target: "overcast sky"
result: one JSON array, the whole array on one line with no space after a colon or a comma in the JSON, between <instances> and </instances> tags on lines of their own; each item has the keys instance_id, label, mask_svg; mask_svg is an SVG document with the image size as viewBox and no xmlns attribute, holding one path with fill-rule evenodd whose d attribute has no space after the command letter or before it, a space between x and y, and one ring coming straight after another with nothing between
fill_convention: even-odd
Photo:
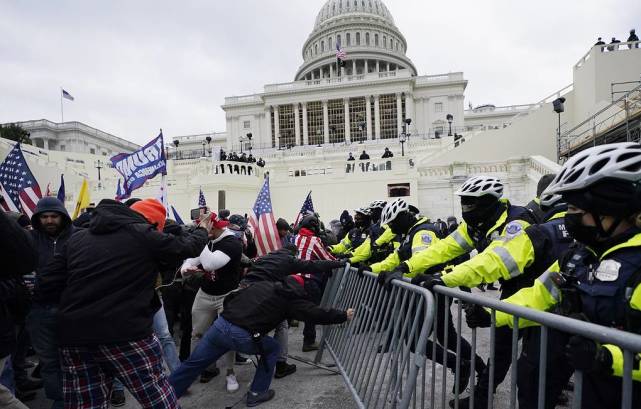
<instances>
[{"instance_id":1,"label":"overcast sky","mask_svg":"<svg viewBox=\"0 0 641 409\"><path fill-rule=\"evenodd\" d=\"M317 13L326 0L202 0L162 1L110 0L96 1L0 0L0 123L43 118L60 122L60 86L76 97L74 102L64 101L65 121L76 120L138 143L152 139L162 126L166 137L225 130L224 113L220 107L225 97L262 92L264 84L290 82L302 61L301 47L312 29ZM386 0L387 5L408 42L408 54L421 75L463 71L468 83L465 103L506 105L536 102L572 82L572 67L587 51L599 35L609 40L613 35L625 42L630 28L641 28L641 0L540 0L534 1L498 0L457 0L441 1L419 0Z\"/></svg>"}]
</instances>

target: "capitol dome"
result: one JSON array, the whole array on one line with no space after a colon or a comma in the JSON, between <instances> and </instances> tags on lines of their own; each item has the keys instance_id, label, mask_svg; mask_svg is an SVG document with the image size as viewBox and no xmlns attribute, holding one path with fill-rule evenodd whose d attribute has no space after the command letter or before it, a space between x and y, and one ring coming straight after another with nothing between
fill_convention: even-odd
<instances>
[{"instance_id":1,"label":"capitol dome","mask_svg":"<svg viewBox=\"0 0 641 409\"><path fill-rule=\"evenodd\" d=\"M408 69L412 75L417 75L416 69L410 59L406 56L407 44L404 37L397 27L389 10L381 0L328 0L322 7L317 16L313 30L303 45L302 55L304 61L296 75L296 80L310 80L338 76L336 64L336 44L339 43L347 55L341 74L349 76Z\"/></svg>"}]
</instances>

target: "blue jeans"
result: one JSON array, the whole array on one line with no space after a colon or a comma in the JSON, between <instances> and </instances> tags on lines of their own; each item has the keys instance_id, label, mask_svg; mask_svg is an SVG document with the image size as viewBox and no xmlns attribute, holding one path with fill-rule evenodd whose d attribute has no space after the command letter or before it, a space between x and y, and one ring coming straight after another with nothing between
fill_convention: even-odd
<instances>
[{"instance_id":1,"label":"blue jeans","mask_svg":"<svg viewBox=\"0 0 641 409\"><path fill-rule=\"evenodd\" d=\"M230 350L234 350L246 354L260 354L250 333L219 316L214 323L207 331L190 356L177 370L170 375L169 382L173 386L178 397L182 396L200 373ZM259 362L250 390L255 393L261 393L268 390L272 380L280 348L277 342L272 337L264 336L261 340L263 354Z\"/></svg>"},{"instance_id":2,"label":"blue jeans","mask_svg":"<svg viewBox=\"0 0 641 409\"><path fill-rule=\"evenodd\" d=\"M27 328L31 337L32 344L41 362L41 373L44 386L45 395L48 399L53 400L52 409L63 409L64 405L62 389L62 378L61 365L58 351L57 334L57 306L46 306L34 304L27 318Z\"/></svg>"},{"instance_id":3,"label":"blue jeans","mask_svg":"<svg viewBox=\"0 0 641 409\"><path fill-rule=\"evenodd\" d=\"M153 330L160 342L162 348L162 352L165 363L169 369L170 373L174 372L180 365L180 362L174 340L169 330L169 329L164 309L162 306L155 314L153 318ZM114 380L113 390L119 390L124 391L124 387L118 379Z\"/></svg>"},{"instance_id":4,"label":"blue jeans","mask_svg":"<svg viewBox=\"0 0 641 409\"><path fill-rule=\"evenodd\" d=\"M0 384L6 387L11 393L15 395L15 391L14 374L11 357L7 357L4 367L0 367Z\"/></svg>"}]
</instances>

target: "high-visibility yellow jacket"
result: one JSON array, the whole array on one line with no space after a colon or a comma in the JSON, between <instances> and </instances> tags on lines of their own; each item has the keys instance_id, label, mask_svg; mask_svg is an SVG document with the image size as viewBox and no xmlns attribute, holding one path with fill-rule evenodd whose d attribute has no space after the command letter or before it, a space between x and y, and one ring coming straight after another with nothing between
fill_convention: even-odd
<instances>
[{"instance_id":1,"label":"high-visibility yellow jacket","mask_svg":"<svg viewBox=\"0 0 641 409\"><path fill-rule=\"evenodd\" d=\"M641 334L641 278L638 273L641 262L641 233L637 233L632 238L605 251L600 257L586 246L573 251L571 257L565 256L566 264L562 269L558 261L537 279L532 287L524 288L503 301L541 311L550 311L562 301L564 286L569 286L561 271L566 269L578 282L569 285L577 289L581 297L580 310L592 322L600 325L622 327L624 330ZM605 344L613 359L613 373L617 376L623 376L623 352L617 345ZM496 326L513 326L513 316L496 310ZM633 379L641 382L641 352L633 367ZM518 323L520 328L538 325L537 323L521 318ZM594 263L599 264L594 269Z\"/></svg>"},{"instance_id":2,"label":"high-visibility yellow jacket","mask_svg":"<svg viewBox=\"0 0 641 409\"><path fill-rule=\"evenodd\" d=\"M341 241L337 244L329 247L330 251L333 255L341 255L346 254L353 250L355 247L357 248L364 243L369 236L369 228L361 228L355 227L349 231Z\"/></svg>"},{"instance_id":3,"label":"high-visibility yellow jacket","mask_svg":"<svg viewBox=\"0 0 641 409\"><path fill-rule=\"evenodd\" d=\"M373 273L378 274L384 271L390 271L397 267L402 262L409 260L439 241L435 231L433 224L429 223L427 218L421 218L412 226L399 247L384 260L380 262L372 264L370 268Z\"/></svg>"},{"instance_id":4,"label":"high-visibility yellow jacket","mask_svg":"<svg viewBox=\"0 0 641 409\"><path fill-rule=\"evenodd\" d=\"M462 222L457 229L444 239L418 254L410 260L406 261L412 276L424 272L432 267L445 263L457 257L470 252L476 248L480 253L489 246L495 246L494 241L506 235L506 226L511 225L515 229L523 230L530 225L532 217L529 211L523 207L519 206L512 206L506 199L501 200L507 207L493 226L486 232L485 236L477 237L472 230L465 222Z\"/></svg>"},{"instance_id":5,"label":"high-visibility yellow jacket","mask_svg":"<svg viewBox=\"0 0 641 409\"><path fill-rule=\"evenodd\" d=\"M369 260L372 255L371 242L371 235L359 246L354 250L350 259L351 264L363 262ZM393 241L396 237L396 236L387 225L383 226L384 231L375 241L375 246L381 247ZM399 247L396 242L394 247Z\"/></svg>"},{"instance_id":6,"label":"high-visibility yellow jacket","mask_svg":"<svg viewBox=\"0 0 641 409\"><path fill-rule=\"evenodd\" d=\"M539 225L532 225L523 230L520 224L510 225L517 222L512 222L506 226L504 234L500 239L495 240L482 252L468 261L455 266L441 278L448 287L464 286L469 287L474 287L482 283L491 283L500 279L520 281L512 293L519 288L532 285L533 280L537 277L566 250L573 240L567 234L563 221L565 210L552 215L547 222Z\"/></svg>"}]
</instances>

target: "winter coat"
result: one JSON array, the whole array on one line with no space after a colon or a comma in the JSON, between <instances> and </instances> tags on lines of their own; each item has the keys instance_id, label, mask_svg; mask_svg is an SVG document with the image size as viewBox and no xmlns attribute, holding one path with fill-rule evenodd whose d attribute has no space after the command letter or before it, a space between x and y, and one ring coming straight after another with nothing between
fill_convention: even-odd
<instances>
[{"instance_id":1,"label":"winter coat","mask_svg":"<svg viewBox=\"0 0 641 409\"><path fill-rule=\"evenodd\" d=\"M283 281L288 275L305 272L315 274L320 274L329 273L332 269L340 267L345 264L340 261L323 260L313 261L303 260L296 258L288 249L280 249L259 258L255 261L243 281L249 283L260 281Z\"/></svg>"},{"instance_id":2,"label":"winter coat","mask_svg":"<svg viewBox=\"0 0 641 409\"><path fill-rule=\"evenodd\" d=\"M207 242L207 232L199 228L179 236L161 233L140 214L120 203L112 200L102 200L93 213L89 228L75 232L60 253L56 254L48 275L41 282L41 290L45 293L62 291L58 312L59 326L59 344L63 346L76 346L119 343L139 340L151 336L153 315L161 305L154 287L162 263L170 263L199 254Z\"/></svg>"},{"instance_id":3,"label":"winter coat","mask_svg":"<svg viewBox=\"0 0 641 409\"><path fill-rule=\"evenodd\" d=\"M31 219L33 229L31 232L37 251L37 261L35 285L33 301L37 304L44 305L54 305L59 302L60 292L50 292L44 295L40 287L42 280L50 273L49 267L55 255L62 249L73 233L77 228L73 226L71 220L65 207L58 199L52 197L48 197L40 200L36 209ZM43 230L39 216L46 212L54 212L59 213L62 217L63 226L61 231L57 236L53 237Z\"/></svg>"},{"instance_id":4,"label":"winter coat","mask_svg":"<svg viewBox=\"0 0 641 409\"><path fill-rule=\"evenodd\" d=\"M227 320L251 333L266 334L275 328L278 324L287 319L294 319L302 321L311 321L322 325L346 322L346 315L345 311L330 309L322 309L309 300L303 287L297 284L278 282L261 281L231 293L224 299L224 309L222 316Z\"/></svg>"}]
</instances>

